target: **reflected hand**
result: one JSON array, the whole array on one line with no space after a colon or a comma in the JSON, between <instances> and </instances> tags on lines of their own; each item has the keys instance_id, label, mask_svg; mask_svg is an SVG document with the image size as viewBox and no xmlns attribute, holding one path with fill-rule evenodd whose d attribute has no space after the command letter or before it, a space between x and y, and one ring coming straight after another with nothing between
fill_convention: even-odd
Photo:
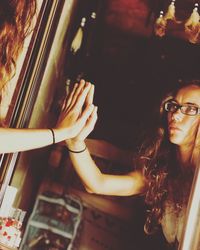
<instances>
[{"instance_id":1,"label":"reflected hand","mask_svg":"<svg viewBox=\"0 0 200 250\"><path fill-rule=\"evenodd\" d=\"M77 136L70 140L80 141L84 141L93 130L97 120L97 107L95 106L91 115L88 119L85 125L81 131Z\"/></svg>"},{"instance_id":2,"label":"reflected hand","mask_svg":"<svg viewBox=\"0 0 200 250\"><path fill-rule=\"evenodd\" d=\"M73 89L69 96L66 100L63 105L62 110L57 123L56 129L66 133L65 139L72 138L78 135L79 133L86 123L88 119L93 112L94 108L94 105L89 101L88 101L90 89L91 89L91 84L82 80L81 79L80 84L75 84ZM83 107L86 102L88 104Z\"/></svg>"},{"instance_id":3,"label":"reflected hand","mask_svg":"<svg viewBox=\"0 0 200 250\"><path fill-rule=\"evenodd\" d=\"M95 106L90 116L87 120L84 126L81 130L76 137L72 138L73 139L66 140L66 144L71 147L75 147L84 142L84 141L87 137L92 131L93 130L97 120L97 107ZM87 96L86 99L85 104L87 107L91 106L92 102L93 102L94 94L94 85L91 85L90 91L89 91Z\"/></svg>"}]
</instances>

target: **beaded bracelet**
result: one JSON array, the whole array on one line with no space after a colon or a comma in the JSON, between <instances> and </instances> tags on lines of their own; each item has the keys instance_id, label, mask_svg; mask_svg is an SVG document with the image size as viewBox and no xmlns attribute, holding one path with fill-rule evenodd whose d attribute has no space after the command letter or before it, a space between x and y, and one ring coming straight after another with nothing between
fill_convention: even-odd
<instances>
[{"instance_id":1,"label":"beaded bracelet","mask_svg":"<svg viewBox=\"0 0 200 250\"><path fill-rule=\"evenodd\" d=\"M87 146L85 146L85 148L79 151L72 150L68 148L67 148L69 152L74 153L80 153L84 152L87 148Z\"/></svg>"}]
</instances>

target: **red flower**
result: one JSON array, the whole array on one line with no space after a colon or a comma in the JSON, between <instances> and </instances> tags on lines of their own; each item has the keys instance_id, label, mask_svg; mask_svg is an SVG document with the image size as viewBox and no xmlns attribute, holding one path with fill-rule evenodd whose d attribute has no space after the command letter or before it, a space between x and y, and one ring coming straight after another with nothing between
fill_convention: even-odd
<instances>
[{"instance_id":1,"label":"red flower","mask_svg":"<svg viewBox=\"0 0 200 250\"><path fill-rule=\"evenodd\" d=\"M7 236L7 232L5 231L4 230L3 236Z\"/></svg>"}]
</instances>

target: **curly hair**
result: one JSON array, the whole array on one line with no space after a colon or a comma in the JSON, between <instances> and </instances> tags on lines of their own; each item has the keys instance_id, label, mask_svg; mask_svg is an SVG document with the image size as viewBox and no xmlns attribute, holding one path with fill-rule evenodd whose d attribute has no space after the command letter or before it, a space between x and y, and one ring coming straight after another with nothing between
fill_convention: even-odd
<instances>
[{"instance_id":1,"label":"curly hair","mask_svg":"<svg viewBox=\"0 0 200 250\"><path fill-rule=\"evenodd\" d=\"M21 50L23 48L24 40L29 33L31 29L33 18L36 12L36 0L1 0L0 3L0 91L4 87L7 82L14 76L16 68L16 61Z\"/></svg>"},{"instance_id":2,"label":"curly hair","mask_svg":"<svg viewBox=\"0 0 200 250\"><path fill-rule=\"evenodd\" d=\"M161 103L159 113L159 118L158 125L154 133L152 133L152 138L149 138L142 146L140 150L139 159L139 164L142 169L145 176L147 180L148 186L147 191L145 197L145 201L148 207L147 210L147 216L145 225L144 229L147 234L151 234L157 231L164 211L164 202L168 194L168 185L171 185L171 183L175 183L177 179L184 181L182 175L180 178L180 173L179 164L178 164L175 150L175 146L169 142L168 137L167 127L166 113L163 108L165 102L175 96L178 91L182 88L191 85L195 85L200 87L200 80L188 80L186 81L181 81L175 86L174 90L167 94ZM178 191L177 194L174 194L174 201L178 203L180 200L180 195L181 195ZM188 176L185 178L189 178Z\"/></svg>"}]
</instances>

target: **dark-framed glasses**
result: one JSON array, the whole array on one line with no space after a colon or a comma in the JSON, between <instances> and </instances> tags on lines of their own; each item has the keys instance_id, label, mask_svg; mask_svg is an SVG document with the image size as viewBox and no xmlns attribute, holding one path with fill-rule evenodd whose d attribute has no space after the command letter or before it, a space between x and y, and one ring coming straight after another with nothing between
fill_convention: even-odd
<instances>
[{"instance_id":1,"label":"dark-framed glasses","mask_svg":"<svg viewBox=\"0 0 200 250\"><path fill-rule=\"evenodd\" d=\"M186 115L194 116L200 114L200 108L194 105L190 104L187 104L179 105L177 102L170 100L164 103L164 107L165 111L175 113L179 108L181 112Z\"/></svg>"}]
</instances>

